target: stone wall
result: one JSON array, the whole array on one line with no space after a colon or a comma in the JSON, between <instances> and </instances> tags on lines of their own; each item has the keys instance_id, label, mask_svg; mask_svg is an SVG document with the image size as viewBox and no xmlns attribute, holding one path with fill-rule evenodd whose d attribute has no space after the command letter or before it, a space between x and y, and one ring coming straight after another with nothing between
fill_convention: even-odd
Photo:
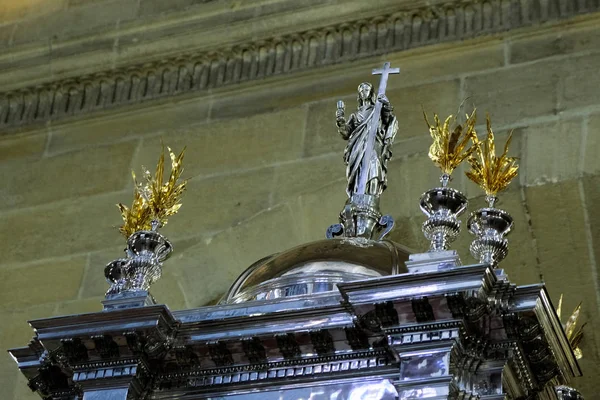
<instances>
[{"instance_id":1,"label":"stone wall","mask_svg":"<svg viewBox=\"0 0 600 400\"><path fill-rule=\"evenodd\" d=\"M336 221L345 200L343 142L334 129L335 100L342 99L352 108L358 83L370 79L369 71L386 60L402 68L402 74L390 78L388 94L401 124L389 169L389 188L382 197L382 210L398 220L391 239L423 252L427 247L419 228L424 218L417 207L420 194L438 183L438 173L426 156L430 141L420 108L445 115L456 112L461 102L478 108L481 124L488 111L502 145L509 130L514 130L512 154L520 157L520 176L502 196L499 206L512 213L516 227L509 237L510 253L502 265L518 285L545 281L554 302L564 292L564 311L569 312L582 300L583 319L587 323L581 363L585 376L575 383L592 399L600 366L600 333L598 262L600 258L600 211L595 205L600 199L600 16L592 14L458 41L377 52L287 73L172 95L157 95L146 103L138 99L129 105L88 109L47 118L13 119L29 108L24 96L3 115L5 128L0 134L0 349L25 345L32 335L26 320L65 314L99 311L106 286L103 276L103 265L120 255L125 241L115 228L120 222L116 202L131 202L130 170L155 165L162 141L177 151L187 145L184 175L191 179L180 215L173 217L162 232L174 242L175 255L166 262L163 277L152 289L155 298L175 309L197 307L217 301L239 273L259 258L323 236L327 227ZM125 35L169 12L160 8L165 2L137 1L130 25L118 22L128 13L110 9L107 2L60 1L22 2L22 8L6 8L0 34L5 46L0 78L14 100L19 87L50 87L54 80L72 78L82 71L97 75L106 61L109 71L121 71L131 60L165 52L159 44L129 49L102 42L93 30L109 36L122 27ZM34 399L12 360L0 355L0 385L3 399ZM484 205L481 192L458 170L452 185L468 194L471 210ZM103 10L88 29L67 27L52 37L44 36L67 18L81 17ZM172 7L189 12L204 7L204 19L223 11L212 2L176 1ZM465 231L455 244L465 264L474 261L468 253L469 235ZM40 40L68 47L73 54L41 53ZM240 1L227 3L232 15L248 11ZM30 28L45 17L52 21L32 32ZM252 25L255 33L264 27Z\"/></svg>"}]
</instances>

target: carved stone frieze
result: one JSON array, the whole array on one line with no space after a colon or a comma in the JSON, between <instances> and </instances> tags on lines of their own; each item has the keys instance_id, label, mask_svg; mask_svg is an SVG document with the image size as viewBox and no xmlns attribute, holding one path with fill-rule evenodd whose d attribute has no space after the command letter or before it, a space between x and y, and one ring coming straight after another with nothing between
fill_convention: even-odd
<instances>
[{"instance_id":1,"label":"carved stone frieze","mask_svg":"<svg viewBox=\"0 0 600 400\"><path fill-rule=\"evenodd\" d=\"M460 40L562 19L580 14L598 11L600 3L563 0L548 2L533 0L469 0L434 4L415 9L405 9L387 10L384 15L337 24L258 41L251 41L208 51L186 53L154 61L18 89L0 94L0 129L60 119L194 92L207 90L254 80L405 50L442 42Z\"/></svg>"}]
</instances>

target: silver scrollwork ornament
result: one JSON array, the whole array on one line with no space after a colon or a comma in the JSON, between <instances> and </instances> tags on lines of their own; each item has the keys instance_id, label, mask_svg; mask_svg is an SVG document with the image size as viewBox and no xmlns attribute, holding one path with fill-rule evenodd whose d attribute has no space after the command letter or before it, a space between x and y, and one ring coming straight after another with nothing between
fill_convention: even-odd
<instances>
[{"instance_id":1,"label":"silver scrollwork ornament","mask_svg":"<svg viewBox=\"0 0 600 400\"><path fill-rule=\"evenodd\" d=\"M584 398L579 391L571 387L570 387L562 385L555 387L555 388L559 400L584 400Z\"/></svg>"},{"instance_id":2,"label":"silver scrollwork ornament","mask_svg":"<svg viewBox=\"0 0 600 400\"><path fill-rule=\"evenodd\" d=\"M106 279L111 286L106 293L107 297L109 295L117 294L125 290L127 285L127 279L126 279L128 268L128 264L130 260L125 258L119 258L107 264L104 271Z\"/></svg>"}]
</instances>

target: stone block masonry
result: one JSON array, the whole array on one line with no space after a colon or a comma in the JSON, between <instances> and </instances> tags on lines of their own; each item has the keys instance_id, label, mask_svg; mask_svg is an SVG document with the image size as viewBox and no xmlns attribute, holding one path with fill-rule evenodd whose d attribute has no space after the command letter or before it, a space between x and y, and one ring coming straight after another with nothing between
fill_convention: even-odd
<instances>
[{"instance_id":1,"label":"stone block masonry","mask_svg":"<svg viewBox=\"0 0 600 400\"><path fill-rule=\"evenodd\" d=\"M427 158L429 137L419 109L421 104L431 113L454 113L465 100L463 113L477 106L480 126L483 133L485 111L490 113L501 147L508 131L515 129L511 154L520 158L520 177L500 199L499 205L514 215L516 226L509 238L510 252L502 265L519 285L545 280L554 302L564 292L564 311L569 312L583 300L583 321L589 322L582 348L584 377L575 383L589 399L594 397L598 387L595 378L600 372L599 258L600 146L600 46L600 15L590 14L559 23L515 30L458 42L451 42L362 57L287 74L158 99L117 109L104 108L96 113L81 113L0 131L0 316L0 349L24 344L30 339L26 319L100 310L100 299L106 287L102 277L104 264L121 255L124 241L115 228L120 222L116 202L131 202L130 170L155 165L161 140L176 151L187 145L184 176L192 178L180 214L172 218L162 232L174 242L175 254L165 264L165 276L152 288L155 296L175 309L194 307L217 301L237 275L257 259L307 241L323 238L327 227L335 222L346 198L342 154L345 144L334 128L336 100L343 98L349 111L355 106L356 85L369 78L369 71L385 59L402 68L401 74L390 78L389 95L401 125L389 167L389 188L382 196L382 210L399 221L391 238L422 252L424 248L418 200L423 191L437 184L438 173ZM0 382L5 400L33 400L9 355L0 355ZM451 184L468 194L471 210L484 205L481 192L458 173ZM474 261L467 251L471 239L465 231L453 247L460 250L464 264ZM141 1L137 12L170 14L156 1ZM95 1L57 1L66 10L83 10ZM2 22L1 31L25 16L14 11L14 21ZM0 70L0 81L14 80L16 75ZM197 2L179 0L181 7L191 11ZM203 4L217 16L217 2ZM50 68L51 60L47 56L37 68Z\"/></svg>"}]
</instances>

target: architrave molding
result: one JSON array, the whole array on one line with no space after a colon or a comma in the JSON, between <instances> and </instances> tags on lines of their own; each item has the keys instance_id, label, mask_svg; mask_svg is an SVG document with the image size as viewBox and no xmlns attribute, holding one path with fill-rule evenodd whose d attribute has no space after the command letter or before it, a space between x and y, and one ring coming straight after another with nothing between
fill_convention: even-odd
<instances>
[{"instance_id":1,"label":"architrave molding","mask_svg":"<svg viewBox=\"0 0 600 400\"><path fill-rule=\"evenodd\" d=\"M400 11L269 38L216 49L184 53L157 61L138 64L69 78L35 86L28 86L0 94L0 129L7 129L105 110L198 92L208 91L227 86L371 57L439 43L462 40L564 19L574 16L598 11L600 6L599 0L467 0L422 7L407 11Z\"/></svg>"}]
</instances>

